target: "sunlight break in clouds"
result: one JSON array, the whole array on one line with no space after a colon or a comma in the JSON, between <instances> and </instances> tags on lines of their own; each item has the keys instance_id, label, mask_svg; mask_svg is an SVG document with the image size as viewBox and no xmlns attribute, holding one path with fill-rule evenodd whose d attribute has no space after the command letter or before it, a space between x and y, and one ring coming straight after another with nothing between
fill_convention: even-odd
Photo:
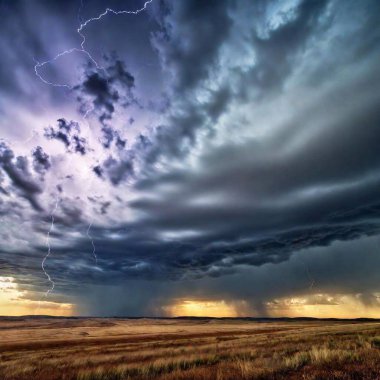
<instances>
[{"instance_id":1,"label":"sunlight break in clouds","mask_svg":"<svg viewBox=\"0 0 380 380\"><path fill-rule=\"evenodd\" d=\"M39 301L29 299L30 295L25 291L20 291L15 279L11 277L0 277L0 311L1 315L15 316L22 315L33 315L37 309L40 315L65 316L72 316L74 309L73 305L68 303L54 302L46 300Z\"/></svg>"},{"instance_id":2,"label":"sunlight break in clouds","mask_svg":"<svg viewBox=\"0 0 380 380\"><path fill-rule=\"evenodd\" d=\"M179 300L177 304L176 304L165 309L169 311L169 315L174 317L183 316L187 316L204 317L208 316L215 317L237 317L238 314L233 305L229 305L222 301L193 300Z\"/></svg>"}]
</instances>

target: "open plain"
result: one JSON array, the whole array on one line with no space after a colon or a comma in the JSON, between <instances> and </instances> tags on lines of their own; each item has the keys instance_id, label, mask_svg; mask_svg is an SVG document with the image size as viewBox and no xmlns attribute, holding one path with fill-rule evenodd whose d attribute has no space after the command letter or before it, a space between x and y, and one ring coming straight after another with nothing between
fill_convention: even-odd
<instances>
[{"instance_id":1,"label":"open plain","mask_svg":"<svg viewBox=\"0 0 380 380\"><path fill-rule=\"evenodd\" d=\"M350 321L301 319L291 320L214 319L202 318L152 319L20 317L16 318L0 318L0 378L4 380L23 379L56 380L60 379L73 380L172 379L216 379L220 380L239 379L380 379L380 322L367 320Z\"/></svg>"}]
</instances>

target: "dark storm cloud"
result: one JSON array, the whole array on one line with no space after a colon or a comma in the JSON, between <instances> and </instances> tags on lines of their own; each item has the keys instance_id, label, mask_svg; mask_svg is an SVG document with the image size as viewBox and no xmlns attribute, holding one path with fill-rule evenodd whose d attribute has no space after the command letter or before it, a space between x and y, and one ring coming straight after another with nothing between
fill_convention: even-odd
<instances>
[{"instance_id":1,"label":"dark storm cloud","mask_svg":"<svg viewBox=\"0 0 380 380\"><path fill-rule=\"evenodd\" d=\"M136 165L140 159L145 160L147 153L152 147L152 141L147 137L141 134L137 137L134 145L129 149L123 151L126 145L126 141L121 139L118 133L111 129L110 132L116 139L115 145L117 149L122 151L120 155L116 157L110 156L101 163L93 168L94 173L100 178L106 178L114 185L118 185L123 182L127 182L137 178L136 173L137 175Z\"/></svg>"},{"instance_id":2,"label":"dark storm cloud","mask_svg":"<svg viewBox=\"0 0 380 380\"><path fill-rule=\"evenodd\" d=\"M115 109L113 104L118 101L119 95L117 91L112 89L111 88L108 82L108 78L101 76L98 72L93 72L88 74L81 87L82 91L86 94L90 95L93 99L93 104L96 109L100 110L99 120L103 123L107 120L111 119L113 113ZM77 87L73 89L79 89ZM81 101L81 98L77 99Z\"/></svg>"},{"instance_id":3,"label":"dark storm cloud","mask_svg":"<svg viewBox=\"0 0 380 380\"><path fill-rule=\"evenodd\" d=\"M119 132L108 126L105 126L101 128L102 134L102 143L103 147L108 148L106 149L110 148L112 143L115 142L115 147L119 149L121 149L125 148L127 142L123 139L120 136Z\"/></svg>"},{"instance_id":4,"label":"dark storm cloud","mask_svg":"<svg viewBox=\"0 0 380 380\"><path fill-rule=\"evenodd\" d=\"M93 172L100 178L102 178L103 174L103 170L100 165L97 165L93 167Z\"/></svg>"},{"instance_id":5,"label":"dark storm cloud","mask_svg":"<svg viewBox=\"0 0 380 380\"><path fill-rule=\"evenodd\" d=\"M115 112L115 106L126 108L133 103L137 105L137 101L133 93L133 89L135 85L135 78L127 70L124 62L114 56L105 56L104 58L106 65L103 69L91 68L85 72L83 81L80 85L74 86L73 90L77 93L77 99L81 105L82 112L86 113L89 110L96 113L102 126L101 130L102 134L102 143L105 148L109 149L113 141L118 149L123 149L127 143L120 135L119 131L115 130L112 126L111 120Z\"/></svg>"},{"instance_id":6,"label":"dark storm cloud","mask_svg":"<svg viewBox=\"0 0 380 380\"><path fill-rule=\"evenodd\" d=\"M102 200L102 197L88 197L88 198L92 204L93 203L96 207L96 211L100 214L103 215L107 214L107 211L110 206L111 206L111 202Z\"/></svg>"},{"instance_id":7,"label":"dark storm cloud","mask_svg":"<svg viewBox=\"0 0 380 380\"><path fill-rule=\"evenodd\" d=\"M41 62L54 57L58 46L67 46L67 42L76 38L78 4L75 0L66 1L64 6L54 1L31 1L17 0L15 1L3 1L0 16L1 31L0 44L2 62L0 69L0 93L3 101L0 105L0 111L3 115L3 122L7 122L8 110L12 115L12 109L7 108L6 103L11 102L18 104L18 108L24 110L30 107L38 114L48 107L61 107L67 100L65 92L52 86L48 86L37 78L34 71L34 66L37 61ZM56 81L66 82L58 77L63 73L60 67L51 66L42 73L47 75L49 81ZM24 126L20 125L19 129L23 130L28 129Z\"/></svg>"},{"instance_id":8,"label":"dark storm cloud","mask_svg":"<svg viewBox=\"0 0 380 380\"><path fill-rule=\"evenodd\" d=\"M247 89L254 90L254 97L268 95L276 88L280 88L295 67L296 58L303 50L307 41L320 31L320 15L325 10L327 1L300 2L294 18L265 36L260 35L257 26L254 22L246 28L251 40L250 45L254 47L258 61L248 70L235 70L240 77L238 89L231 89L231 85L227 80L216 88L208 92L208 99L201 103L191 98L195 95L190 93L201 82L200 88L213 79L213 75L220 70L220 56L222 48L230 44L231 30L240 20L233 19L232 12L237 7L234 1L207 2L185 1L178 4L172 3L167 7L172 11L163 12L161 23L162 31L154 35L154 42L160 54L164 67L172 77L171 89L174 99L186 99L179 106L181 111L171 115L166 124L157 128L151 144L142 151L137 147L131 148L139 151L138 157L150 165L156 162L161 156L173 156L176 160L187 154L196 143L198 132L204 130L212 134L219 117L228 111L231 104L239 98L245 101L253 101L247 98ZM246 5L247 10L261 19L271 4L260 3ZM232 45L230 54L234 54ZM212 19L213 23L208 22Z\"/></svg>"},{"instance_id":9,"label":"dark storm cloud","mask_svg":"<svg viewBox=\"0 0 380 380\"><path fill-rule=\"evenodd\" d=\"M117 185L121 182L130 179L134 174L133 155L129 160L125 158L121 162L110 156L102 164L102 169L107 175L112 184Z\"/></svg>"},{"instance_id":10,"label":"dark storm cloud","mask_svg":"<svg viewBox=\"0 0 380 380\"><path fill-rule=\"evenodd\" d=\"M42 193L42 189L38 183L33 179L29 170L29 166L27 157L20 156L16 157L11 149L4 143L0 141L0 167L6 174L9 178L13 187L19 195L28 200L32 207L37 211L41 211L42 209L37 199L38 194Z\"/></svg>"},{"instance_id":11,"label":"dark storm cloud","mask_svg":"<svg viewBox=\"0 0 380 380\"><path fill-rule=\"evenodd\" d=\"M257 54L257 62L251 70L243 76L248 80L247 86L254 86L256 92L264 91L259 94L268 96L271 92L281 87L285 80L295 67L295 63L297 59L297 55L301 53L310 38L313 38L318 32L319 24L322 23L320 17L329 2L328 0L312 0L310 1L301 1L297 8L295 18L286 23L274 30L267 32L267 35L260 35L257 29L252 31L252 43ZM269 3L258 2L253 11L258 15L270 7ZM241 87L241 90L244 94L245 89ZM327 17L326 24L329 21Z\"/></svg>"},{"instance_id":12,"label":"dark storm cloud","mask_svg":"<svg viewBox=\"0 0 380 380\"><path fill-rule=\"evenodd\" d=\"M186 0L177 4L173 2L168 2L169 12L163 14L162 25L163 31L156 35L156 43L158 48L162 53L163 67L169 71L174 76L176 87L176 91L180 93L195 87L201 80L206 78L216 63L217 57L219 50L229 33L232 23L228 13L233 1L223 0L222 1L214 0L205 2L200 0L190 1Z\"/></svg>"},{"instance_id":13,"label":"dark storm cloud","mask_svg":"<svg viewBox=\"0 0 380 380\"><path fill-rule=\"evenodd\" d=\"M44 152L42 148L43 147L38 146L32 151L33 161L33 167L36 172L42 175L51 167L51 163L50 160L49 155Z\"/></svg>"},{"instance_id":14,"label":"dark storm cloud","mask_svg":"<svg viewBox=\"0 0 380 380\"><path fill-rule=\"evenodd\" d=\"M189 149L195 142L197 129L213 129L208 122L210 118L214 121L222 112L222 107L227 106L228 100L231 94L228 85L213 91L209 101L204 105L194 102L192 90L196 89L199 83L208 79L210 75L218 66L218 53L228 37L233 23L228 12L233 5L234 1L184 1L179 3L167 2L162 13L161 25L162 31L155 34L153 42L160 53L162 66L171 78L171 85L170 90L174 99L184 101L179 112L171 116L166 124L156 129L156 134L152 143L142 154L148 164L154 163L161 155L171 155L175 158L187 153Z\"/></svg>"},{"instance_id":15,"label":"dark storm cloud","mask_svg":"<svg viewBox=\"0 0 380 380\"><path fill-rule=\"evenodd\" d=\"M153 173L136 183L136 188L147 193L129 205L140 214L139 222L125 225L126 230L139 231L112 241L98 241L100 255L103 250L117 262L122 256L143 264L137 276L148 276L180 278L186 277L217 276L233 272L238 265L260 265L287 261L293 252L319 246L328 246L337 240L350 240L379 233L379 201L377 191L380 184L380 158L377 147L380 136L379 91L380 76L373 58L369 63L364 56L348 55L340 67L358 67L365 71L349 78L325 81L314 91L315 102L289 114L278 131L261 139L249 138L244 142L227 142L201 156L199 169L185 168L165 174ZM300 2L291 18L262 35L253 27L247 26L253 48L257 53L257 59L250 69L238 72L238 94L225 81L212 91L207 101L195 103L190 99L182 105L181 113L171 115L168 124L161 127L147 145L140 146L142 153L121 162L109 157L105 168L112 173L112 183L117 184L124 179L124 172L133 173L131 159L144 157L148 166L160 156L177 160L196 144L198 131L212 129L210 121L215 121L225 112L237 107L237 103L263 105L264 98L257 93L273 98L275 87L283 92L299 64L308 62L304 52L311 51L318 40L337 28L331 21L326 2ZM180 68L174 71L176 88L192 90L195 84L206 81L210 73L217 71L220 48L229 41L228 32L239 20L231 15L230 2L219 2L214 6L194 9L182 4L165 16L164 26L172 25L165 33L180 36L182 31L187 31L188 46L181 40L170 40L170 35L160 35L160 51L167 65ZM192 28L193 22L212 16L222 19L214 25L229 25L219 34L211 32L212 54L200 56L200 67L207 66L207 70L192 70L190 54L198 55L191 42L202 28ZM342 50L351 37L341 32L340 46ZM120 271L132 275L134 267L120 265ZM371 55L379 55L378 46L372 45ZM363 34L361 43L374 37ZM244 95L239 93L246 84L250 85ZM256 121L246 118L243 122L254 125ZM193 79L190 84L180 79L184 77ZM336 5L330 2L330 10L337 11ZM249 10L258 12L261 8L252 6ZM186 55L174 53L186 48ZM367 20L376 16L368 13ZM169 48L165 41L171 41Z\"/></svg>"},{"instance_id":16,"label":"dark storm cloud","mask_svg":"<svg viewBox=\"0 0 380 380\"><path fill-rule=\"evenodd\" d=\"M322 295L326 294L331 296L350 295L358 297L366 304L375 300L371 292L378 292L378 272L372 268L379 268L380 258L378 254L379 238L368 238L344 243L335 243L330 247L301 251L291 257L288 261L256 267L241 266L234 274L218 277L207 277L177 281L174 287L171 281L144 280L126 277L119 286L111 282L101 288L95 284L86 286L80 299L83 314L90 313L105 315L167 315L162 306L175 304L178 299L213 300L222 300L231 305L235 305L242 316L252 315L265 316L271 313L266 301L286 297L302 297L314 293L320 296L312 301L316 306L332 302L340 304L335 300L325 300ZM120 293L120 297L113 296Z\"/></svg>"},{"instance_id":17,"label":"dark storm cloud","mask_svg":"<svg viewBox=\"0 0 380 380\"><path fill-rule=\"evenodd\" d=\"M185 1L180 3L166 4L162 5L162 14L157 16L161 23L161 31L154 35L154 45L160 53L163 67L171 78L170 91L175 99L182 99L185 92L190 91L197 86L198 82L206 79L214 67L219 49L228 35L231 22L228 12L229 6L233 3L224 1L214 2L203 2ZM204 128L212 130L209 120L215 121L222 112L223 107L227 105L231 92L227 86L211 92L211 99L203 108L198 104L184 102L179 113L171 115L167 124L157 127L155 135L151 137L141 135L131 146L127 153L119 157L113 157L108 159L102 164L98 166L97 175L108 173L107 177L116 185L123 181L128 181L141 165L146 169L164 155L176 157L186 154L195 142L197 130ZM106 72L111 81L116 84L121 82L121 88L133 89L134 79L132 75L128 73L120 61L113 58ZM103 145L108 148L114 140L118 148L122 149L126 146L125 142L116 131L108 125L103 128ZM119 102L107 87L107 95L109 112L101 115L102 121L111 119L113 111L112 105ZM130 90L125 96L124 106L137 101ZM129 122L133 123L134 119L130 117ZM213 18L213 23L208 22Z\"/></svg>"},{"instance_id":18,"label":"dark storm cloud","mask_svg":"<svg viewBox=\"0 0 380 380\"><path fill-rule=\"evenodd\" d=\"M80 136L80 127L78 123L74 121L68 121L63 118L57 120L58 124L56 128L51 127L45 128L45 132L44 136L48 139L52 140L53 139L60 141L65 145L67 152L78 153L82 155L86 155L87 144L86 139Z\"/></svg>"}]
</instances>

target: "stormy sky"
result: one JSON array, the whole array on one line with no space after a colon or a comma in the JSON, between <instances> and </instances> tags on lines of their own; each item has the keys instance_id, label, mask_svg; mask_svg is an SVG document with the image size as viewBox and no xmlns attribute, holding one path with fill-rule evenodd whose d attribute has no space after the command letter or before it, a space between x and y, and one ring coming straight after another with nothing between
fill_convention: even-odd
<instances>
[{"instance_id":1,"label":"stormy sky","mask_svg":"<svg viewBox=\"0 0 380 380\"><path fill-rule=\"evenodd\" d=\"M288 315L341 316L380 316L380 24L380 3L376 0L280 0L276 1L220 0L69 0L1 0L0 9L0 314L21 312L90 315L173 315L194 314L271 316Z\"/></svg>"}]
</instances>

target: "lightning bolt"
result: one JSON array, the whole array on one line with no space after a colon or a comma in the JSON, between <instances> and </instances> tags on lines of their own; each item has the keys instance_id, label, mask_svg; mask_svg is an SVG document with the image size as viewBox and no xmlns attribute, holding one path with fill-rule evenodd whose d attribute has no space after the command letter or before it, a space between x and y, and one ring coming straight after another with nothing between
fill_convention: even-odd
<instances>
[{"instance_id":1,"label":"lightning bolt","mask_svg":"<svg viewBox=\"0 0 380 380\"><path fill-rule=\"evenodd\" d=\"M309 280L309 290L313 290L315 284L315 280L313 276L312 276L310 272L309 267L305 261L301 259L300 260L304 266L306 271L307 276Z\"/></svg>"},{"instance_id":2,"label":"lightning bolt","mask_svg":"<svg viewBox=\"0 0 380 380\"><path fill-rule=\"evenodd\" d=\"M93 238L90 234L90 230L92 226L93 222L93 220L91 220L90 224L89 224L86 232L87 238L91 241L92 249L92 255L95 261L95 264L97 267L98 263L98 259L96 253L96 249ZM95 109L94 105L88 109L84 112L83 119L87 122L89 134L88 137L90 146L91 145L90 141L91 137L91 127L90 123L88 119L89 114L95 110ZM91 187L93 180L93 175L91 178L90 187ZM81 6L82 8L83 4L81 1ZM79 14L80 10L78 12L78 17L79 19Z\"/></svg>"},{"instance_id":3,"label":"lightning bolt","mask_svg":"<svg viewBox=\"0 0 380 380\"><path fill-rule=\"evenodd\" d=\"M55 220L54 216L58 208L59 201L59 197L57 194L57 196L54 207L50 215L51 219L50 227L48 231L46 236L46 240L47 252L43 259L41 263L41 267L43 272L47 279L50 284L50 286L43 296L46 298L53 291L55 287L55 283L50 275L47 271L45 267L45 264L47 260L51 254L50 235L54 227L54 224ZM38 314L41 305L42 299L39 299L37 309L35 310L35 314Z\"/></svg>"},{"instance_id":4,"label":"lightning bolt","mask_svg":"<svg viewBox=\"0 0 380 380\"><path fill-rule=\"evenodd\" d=\"M50 227L47 233L46 242L47 248L48 248L47 252L42 261L41 266L42 269L44 273L51 285L49 289L46 291L45 296L46 297L54 290L55 284L50 275L46 270L45 268L45 264L47 260L51 254L50 235L54 227L54 223L55 219L54 220L54 215L58 207L59 199L59 197L57 196L54 208L53 209L51 215L51 222Z\"/></svg>"},{"instance_id":5,"label":"lightning bolt","mask_svg":"<svg viewBox=\"0 0 380 380\"><path fill-rule=\"evenodd\" d=\"M34 69L36 76L44 83L51 86L56 87L62 87L70 89L73 87L67 84L62 84L51 82L47 80L42 77L38 70L42 67L48 64L52 63L61 57L70 54L74 52L77 52L85 54L89 59L96 67L96 68L100 70L104 70L91 55L89 52L83 49L75 48L73 48L62 52L58 54L53 58L52 59L41 62L37 60L35 60L36 64L35 63Z\"/></svg>"},{"instance_id":6,"label":"lightning bolt","mask_svg":"<svg viewBox=\"0 0 380 380\"><path fill-rule=\"evenodd\" d=\"M60 58L75 53L80 53L86 55L89 60L94 64L97 69L105 71L92 56L85 48L86 38L83 33L85 29L90 23L101 20L104 17L109 14L119 15L126 14L136 15L146 10L147 6L154 1L152 0L145 1L144 6L136 10L124 10L116 11L110 8L106 8L105 11L100 14L96 17L90 18L83 22L80 14L83 8L83 0L81 0L80 6L78 10L78 20L80 24L77 30L77 32L81 38L80 48L74 47L59 53L51 59L41 62L35 59L34 71L36 76L45 84L55 87L66 88L70 90L73 88L69 84L55 83L44 78L40 73L40 69L47 65L52 64ZM51 214L51 224L47 236L46 243L48 248L47 253L43 259L41 265L41 267L44 273L51 285L45 294L45 298L54 290L55 284L51 277L45 268L45 264L51 253L50 239L50 235L54 227L54 215L58 207L59 198L57 197L54 209ZM86 233L88 238L91 242L93 250L91 251L97 266L97 260L96 249L93 238L89 233L93 223L91 220ZM88 121L88 115L95 109L92 107L86 111L83 117L88 122L89 131L91 131L90 123ZM38 308L40 307L40 300Z\"/></svg>"},{"instance_id":7,"label":"lightning bolt","mask_svg":"<svg viewBox=\"0 0 380 380\"><path fill-rule=\"evenodd\" d=\"M33 129L30 135L27 139L24 140L24 144L29 142L33 140L34 138L38 136L38 132L34 129Z\"/></svg>"},{"instance_id":8,"label":"lightning bolt","mask_svg":"<svg viewBox=\"0 0 380 380\"><path fill-rule=\"evenodd\" d=\"M89 233L93 223L92 220L88 227L86 233L88 238L91 242L92 246L93 249L92 254L94 258L96 265L98 264L98 259L96 253L96 248L92 237Z\"/></svg>"},{"instance_id":9,"label":"lightning bolt","mask_svg":"<svg viewBox=\"0 0 380 380\"><path fill-rule=\"evenodd\" d=\"M54 62L58 59L64 56L71 54L75 52L85 54L88 58L95 66L98 70L104 70L84 47L86 42L86 38L83 32L86 27L92 22L101 20L104 17L109 14L119 15L123 14L127 14L136 15L146 10L148 5L153 2L153 0L149 0L144 3L143 7L136 10L124 10L116 11L110 8L106 8L104 12L100 14L96 17L90 18L85 21L77 28L77 32L81 38L80 48L75 47L61 52L57 54L54 58L41 62L35 59L36 65L35 63L34 69L36 76L44 83L56 87L62 87L72 89L70 85L66 84L62 84L51 82L47 80L39 73L39 69L46 65ZM80 19L79 14L83 7L83 3L82 1L78 13L78 19Z\"/></svg>"},{"instance_id":10,"label":"lightning bolt","mask_svg":"<svg viewBox=\"0 0 380 380\"><path fill-rule=\"evenodd\" d=\"M144 3L144 4L142 8L132 11L124 10L118 11L108 8L102 13L96 17L88 19L83 23L80 26L77 30L78 34L82 37L81 47L84 51L84 45L86 41L85 37L82 33L82 30L90 23L94 21L98 21L108 14L111 13L115 15L126 14L131 14L136 15L146 10L147 6L154 0L149 0Z\"/></svg>"}]
</instances>

